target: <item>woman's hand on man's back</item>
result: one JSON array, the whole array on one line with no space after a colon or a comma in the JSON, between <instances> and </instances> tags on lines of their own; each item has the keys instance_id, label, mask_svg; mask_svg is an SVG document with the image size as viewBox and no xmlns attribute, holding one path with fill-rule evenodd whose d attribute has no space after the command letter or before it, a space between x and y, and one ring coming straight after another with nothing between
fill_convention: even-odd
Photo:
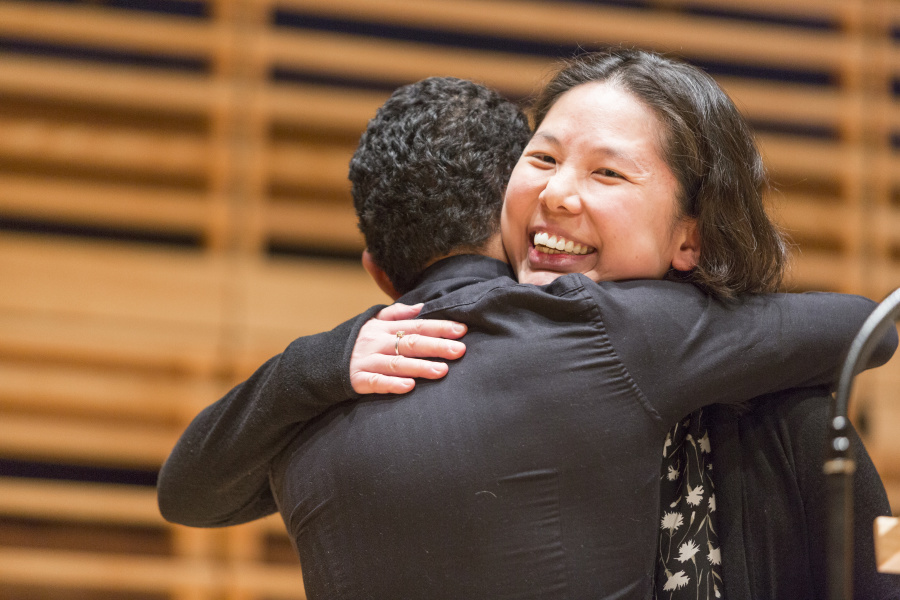
<instances>
[{"instance_id":1,"label":"woman's hand on man's back","mask_svg":"<svg viewBox=\"0 0 900 600\"><path fill-rule=\"evenodd\" d=\"M363 325L355 344L350 360L350 378L353 389L357 394L388 393L400 394L410 392L415 386L415 378L438 379L446 375L448 368L446 363L428 359L433 358L451 360L460 358L465 352L465 344L456 340L466 334L466 326L452 321L425 319L415 319L423 305L408 305L397 303L384 309Z\"/></svg>"}]
</instances>

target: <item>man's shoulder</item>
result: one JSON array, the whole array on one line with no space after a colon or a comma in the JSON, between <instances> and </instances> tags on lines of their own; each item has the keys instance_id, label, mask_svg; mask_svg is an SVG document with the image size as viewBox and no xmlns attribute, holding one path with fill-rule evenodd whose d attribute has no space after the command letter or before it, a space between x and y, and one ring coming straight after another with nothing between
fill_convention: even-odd
<instances>
[{"instance_id":1,"label":"man's shoulder","mask_svg":"<svg viewBox=\"0 0 900 600\"><path fill-rule=\"evenodd\" d=\"M585 300L585 282L591 282L585 278L564 276L549 284L540 286L531 284L520 283L510 277L505 276L475 283L450 291L440 297L427 302L422 313L433 312L468 306L503 305L513 309L517 306L524 306L539 309L577 300Z\"/></svg>"},{"instance_id":2,"label":"man's shoulder","mask_svg":"<svg viewBox=\"0 0 900 600\"><path fill-rule=\"evenodd\" d=\"M714 300L693 285L683 283L659 280L637 280L617 282L596 282L579 273L563 274L552 282L542 285L520 283L508 276L479 281L462 287L457 287L429 300L423 313L483 302L501 300L512 303L523 302L530 305L547 309L576 300L616 311L633 312L647 311L653 312L661 308L683 307L687 303L703 305Z\"/></svg>"},{"instance_id":3,"label":"man's shoulder","mask_svg":"<svg viewBox=\"0 0 900 600\"><path fill-rule=\"evenodd\" d=\"M719 302L692 284L662 280L647 280L609 281L595 282L580 274L572 274L559 278L556 283L572 285L579 285L605 318L614 318L627 321L663 318L679 318L686 315L699 313Z\"/></svg>"}]
</instances>

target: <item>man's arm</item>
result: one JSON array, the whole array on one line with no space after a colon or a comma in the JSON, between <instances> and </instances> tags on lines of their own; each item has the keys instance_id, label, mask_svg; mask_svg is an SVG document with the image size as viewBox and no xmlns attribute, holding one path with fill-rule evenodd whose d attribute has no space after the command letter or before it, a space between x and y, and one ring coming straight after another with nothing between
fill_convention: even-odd
<instances>
[{"instance_id":1,"label":"man's arm","mask_svg":"<svg viewBox=\"0 0 900 600\"><path fill-rule=\"evenodd\" d=\"M268 482L269 465L306 422L339 403L365 393L409 391L413 386L411 377L440 378L446 374L447 364L409 357L424 356L453 360L465 353L465 345L452 339L463 336L466 327L446 320L414 319L422 307L396 304L386 308L377 306L328 332L296 339L283 353L267 361L252 376L199 414L190 424L161 469L158 485L158 500L162 515L170 521L201 527L234 525L263 517L277 510ZM407 330L402 347L405 357L393 354L396 335L384 336L384 330ZM358 372L368 365L380 366L384 374ZM385 346L389 346L392 354L383 365Z\"/></svg>"},{"instance_id":2,"label":"man's arm","mask_svg":"<svg viewBox=\"0 0 900 600\"><path fill-rule=\"evenodd\" d=\"M780 390L811 385L834 385L851 342L877 304L863 297L833 293L771 294L748 296L738 302L725 304L714 299L688 284L659 281L638 281L616 284L599 284L595 292L609 336L638 386L669 425L700 406L717 402L737 403ZM866 368L881 365L890 358L897 346L897 331L891 328L876 349Z\"/></svg>"},{"instance_id":3,"label":"man's arm","mask_svg":"<svg viewBox=\"0 0 900 600\"><path fill-rule=\"evenodd\" d=\"M277 510L268 482L269 463L287 444L302 424L336 404L354 397L349 377L349 353L362 325L381 308L374 308L328 332L297 339L281 354L270 359L248 379L234 388L220 400L206 408L195 418L181 437L160 471L158 482L158 502L161 513L169 521L197 527L213 527L239 524L271 514Z\"/></svg>"}]
</instances>

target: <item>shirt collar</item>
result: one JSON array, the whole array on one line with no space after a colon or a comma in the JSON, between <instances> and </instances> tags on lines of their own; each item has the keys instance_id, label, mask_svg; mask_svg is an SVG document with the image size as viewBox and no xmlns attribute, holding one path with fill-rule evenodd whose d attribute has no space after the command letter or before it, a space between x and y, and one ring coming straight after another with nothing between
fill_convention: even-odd
<instances>
[{"instance_id":1,"label":"shirt collar","mask_svg":"<svg viewBox=\"0 0 900 600\"><path fill-rule=\"evenodd\" d=\"M427 301L456 289L484 281L502 277L514 278L514 274L507 263L491 258L480 255L456 255L441 260L433 264L423 271L412 291L402 297L398 301L410 304Z\"/></svg>"}]
</instances>

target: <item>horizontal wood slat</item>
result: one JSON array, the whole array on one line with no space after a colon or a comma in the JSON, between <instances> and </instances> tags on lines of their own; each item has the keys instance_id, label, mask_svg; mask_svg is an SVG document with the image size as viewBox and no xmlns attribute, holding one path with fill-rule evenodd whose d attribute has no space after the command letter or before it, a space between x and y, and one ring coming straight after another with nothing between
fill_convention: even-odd
<instances>
[{"instance_id":1,"label":"horizontal wood slat","mask_svg":"<svg viewBox=\"0 0 900 600\"><path fill-rule=\"evenodd\" d=\"M160 228L168 232L189 233L201 232L210 224L211 197L203 192L174 188L153 188L143 185L88 181L72 178L52 178L29 175L9 175L0 173L0 212L22 218L91 225L120 226L146 230Z\"/></svg>"},{"instance_id":2,"label":"horizontal wood slat","mask_svg":"<svg viewBox=\"0 0 900 600\"><path fill-rule=\"evenodd\" d=\"M389 97L390 93L353 89L336 89L318 85L305 85L291 86L284 84L273 84L265 91L260 99L262 105L275 121L315 127L362 133L369 119L375 116L376 110Z\"/></svg>"},{"instance_id":3,"label":"horizontal wood slat","mask_svg":"<svg viewBox=\"0 0 900 600\"><path fill-rule=\"evenodd\" d=\"M140 170L145 172L172 175L192 175L203 177L209 167L209 143L199 136L175 132L142 131L135 129L90 126L85 124L59 122L35 119L31 120L0 118L0 127L5 132L0 141L0 157L69 164L100 169Z\"/></svg>"},{"instance_id":4,"label":"horizontal wood slat","mask_svg":"<svg viewBox=\"0 0 900 600\"><path fill-rule=\"evenodd\" d=\"M101 315L93 318L83 316L0 311L0 357L58 362L71 362L111 368L143 368L177 373L210 374L217 366L221 331L217 329L178 326L164 327L144 321L115 321Z\"/></svg>"},{"instance_id":5,"label":"horizontal wood slat","mask_svg":"<svg viewBox=\"0 0 900 600\"><path fill-rule=\"evenodd\" d=\"M660 0L655 3L661 9L705 8L723 12L733 12L771 17L802 18L839 21L843 19L852 19L857 12L864 18L884 19L889 23L900 24L900 8L896 4L884 3L880 7L874 3L849 3L844 0L797 0L788 4L778 0L728 0L727 4L719 0ZM376 11L364 0L338 0L331 2L324 0L255 0L263 4L270 4L323 14L389 19L393 22L424 24L436 21L454 29L463 29L467 23L489 21L462 8L457 16L446 7L449 2L432 2L433 6L418 6L411 0L389 0L382 3L383 12ZM528 3L512 1L505 6ZM502 27L502 19L495 24L498 28ZM472 2L465 8L471 8L478 3ZM575 3L568 3L576 9Z\"/></svg>"},{"instance_id":6,"label":"horizontal wood slat","mask_svg":"<svg viewBox=\"0 0 900 600\"><path fill-rule=\"evenodd\" d=\"M92 64L78 61L61 62L57 59L23 56L8 52L0 52L0 61L4 65L0 72L0 91L5 93L44 98L64 102L74 101L102 106L121 105L145 110L201 113L221 109L228 101L229 91L224 83L199 74L185 74L159 68L146 68L139 71L126 69L120 66Z\"/></svg>"},{"instance_id":7,"label":"horizontal wood slat","mask_svg":"<svg viewBox=\"0 0 900 600\"><path fill-rule=\"evenodd\" d=\"M847 175L847 169L853 166L847 148L834 142L805 139L783 134L759 134L757 138L763 158L776 179L781 176L800 178L815 176L833 180Z\"/></svg>"},{"instance_id":8,"label":"horizontal wood slat","mask_svg":"<svg viewBox=\"0 0 900 600\"><path fill-rule=\"evenodd\" d=\"M888 364L878 369L861 374L853 384L863 390L862 398L867 415L867 434L865 438L869 450L882 476L893 479L900 482L900 438L897 434L900 429L900 356L895 356ZM897 506L900 515L900 502Z\"/></svg>"},{"instance_id":9,"label":"horizontal wood slat","mask_svg":"<svg viewBox=\"0 0 900 600\"><path fill-rule=\"evenodd\" d=\"M885 478L885 487L889 500L893 516L900 516L900 478Z\"/></svg>"},{"instance_id":10,"label":"horizontal wood slat","mask_svg":"<svg viewBox=\"0 0 900 600\"><path fill-rule=\"evenodd\" d=\"M770 211L774 218L785 230L789 236L797 234L842 240L846 242L851 235L848 231L848 224L854 221L858 216L852 208L840 203L824 203L817 196L785 195L777 199Z\"/></svg>"},{"instance_id":11,"label":"horizontal wood slat","mask_svg":"<svg viewBox=\"0 0 900 600\"><path fill-rule=\"evenodd\" d=\"M844 125L852 115L873 126L880 125L900 126L900 103L862 91L848 92L832 87L793 83L758 81L718 75L717 80L732 98L739 109L750 119L785 124L826 127L838 129ZM861 105L867 106L867 111L861 115L856 114Z\"/></svg>"},{"instance_id":12,"label":"horizontal wood slat","mask_svg":"<svg viewBox=\"0 0 900 600\"><path fill-rule=\"evenodd\" d=\"M0 298L0 356L25 357L134 368L143 367L175 373L211 374L222 359L225 346L245 357L244 343L253 356L266 358L283 349L294 337L327 329L374 304L387 300L358 265L331 261L291 261L235 260L188 251L130 248L111 243L47 243L34 236L8 236L0 239L0 277L11 284ZM309 247L320 243L322 231L300 241Z\"/></svg>"},{"instance_id":13,"label":"horizontal wood slat","mask_svg":"<svg viewBox=\"0 0 900 600\"><path fill-rule=\"evenodd\" d=\"M578 40L589 43L620 41L695 55L711 55L769 65L787 64L807 68L841 69L853 54L849 45L836 33L824 31L804 31L781 25L736 24L729 20L682 14L658 14L652 11L640 11L640 19L636 19L634 10L601 7L591 8L582 4L555 2L551 4L518 0L498 0L488 3L475 0L419 2L396 0L375 5L361 0L333 3L320 1L292 2L307 12L332 15L351 10L355 18L366 16L377 21L432 27L437 26L483 34L511 35L551 42ZM213 52L217 44L229 43L229 31L202 20L143 14L139 16L91 7L59 5L52 8L6 1L0 3L0 34L91 46L104 45L157 53L206 55ZM271 44L280 46L276 37Z\"/></svg>"},{"instance_id":14,"label":"horizontal wood slat","mask_svg":"<svg viewBox=\"0 0 900 600\"><path fill-rule=\"evenodd\" d=\"M132 485L40 480L8 477L0 477L0 515L11 517L73 522L115 524L164 528L187 529L166 522L159 513L155 488ZM260 520L235 527L261 533L286 537L285 528L280 516L274 514Z\"/></svg>"},{"instance_id":15,"label":"horizontal wood slat","mask_svg":"<svg viewBox=\"0 0 900 600\"><path fill-rule=\"evenodd\" d=\"M4 68L0 70L0 90L8 93L67 101L91 102L101 105L119 104L146 109L197 112L222 110L228 104L229 90L222 83L201 75L187 75L158 70L135 73L120 68L78 64L61 65L55 60L19 56L7 52L0 52ZM863 95L848 96L833 88L797 84L756 81L722 76L717 78L743 111L753 118L817 125L838 126L844 118L847 107L852 107ZM379 105L387 98L388 93L329 88L324 86L273 84L257 92L256 101L273 119L301 124L330 124L344 130L360 131ZM900 127L900 102L866 98L876 106L863 117L889 122L894 127ZM537 85L520 72L512 86L513 92L530 93Z\"/></svg>"},{"instance_id":16,"label":"horizontal wood slat","mask_svg":"<svg viewBox=\"0 0 900 600\"><path fill-rule=\"evenodd\" d=\"M7 284L0 298L0 354L12 357L32 358L157 369L179 373L209 373L214 367L223 335L225 264L221 258L205 256L196 252L130 247L111 242L49 244L39 236L6 235L0 239L0 276Z\"/></svg>"},{"instance_id":17,"label":"horizontal wood slat","mask_svg":"<svg viewBox=\"0 0 900 600\"><path fill-rule=\"evenodd\" d=\"M143 468L158 468L171 450L181 430L180 426L161 427L98 423L5 414L0 421L0 456L6 456L27 460L56 462L60 463Z\"/></svg>"},{"instance_id":18,"label":"horizontal wood slat","mask_svg":"<svg viewBox=\"0 0 900 600\"><path fill-rule=\"evenodd\" d=\"M261 595L265 597L301 600L305 598L301 574L296 566L268 566L245 564L230 566L211 561L93 553L0 548L0 579L11 584L32 584L73 588L119 591L174 592L186 587L201 588L207 590L230 590Z\"/></svg>"},{"instance_id":19,"label":"horizontal wood slat","mask_svg":"<svg viewBox=\"0 0 900 600\"><path fill-rule=\"evenodd\" d=\"M361 252L364 246L364 241L357 227L355 213L349 203L345 205L323 201L310 203L270 202L265 211L266 227L275 241L290 242L313 248L351 250Z\"/></svg>"},{"instance_id":20,"label":"horizontal wood slat","mask_svg":"<svg viewBox=\"0 0 900 600\"><path fill-rule=\"evenodd\" d=\"M137 486L74 482L37 480L0 477L0 515L23 518L46 519L141 526L165 527L166 523L158 511L155 489Z\"/></svg>"},{"instance_id":21,"label":"horizontal wood slat","mask_svg":"<svg viewBox=\"0 0 900 600\"><path fill-rule=\"evenodd\" d=\"M453 76L469 78L492 86L515 95L532 94L543 73L548 73L553 62L546 58L534 58L508 53L454 49L451 53L446 49L423 43L389 41L373 38L309 31L299 33L280 33L266 37L265 52L273 64L300 67L318 72L327 72L341 76L401 83L414 81L431 76Z\"/></svg>"},{"instance_id":22,"label":"horizontal wood slat","mask_svg":"<svg viewBox=\"0 0 900 600\"><path fill-rule=\"evenodd\" d=\"M330 2L323 0L288 0L280 4L299 8L308 13L432 28L440 27L479 34L517 37L548 42L570 42L577 40L584 44L620 42L696 56L716 56L721 58L771 66L788 64L803 68L836 70L842 68L851 55L849 43L835 33L824 31L806 31L783 25L765 25L659 11L638 11L607 6L592 7L579 3L502 0L483 2L476 0L436 0L426 3L409 0L390 0L374 4L361 0Z\"/></svg>"},{"instance_id":23,"label":"horizontal wood slat","mask_svg":"<svg viewBox=\"0 0 900 600\"><path fill-rule=\"evenodd\" d=\"M51 5L3 0L0 4L0 35L60 44L72 44L88 48L107 47L172 56L189 55L210 56L219 44L229 44L229 31L212 21L148 13L136 14L130 11L112 10L101 7L55 3Z\"/></svg>"},{"instance_id":24,"label":"horizontal wood slat","mask_svg":"<svg viewBox=\"0 0 900 600\"><path fill-rule=\"evenodd\" d=\"M277 143L270 146L270 153L264 162L271 178L276 182L344 192L344 203L346 207L350 208L350 182L348 178L348 165L357 145L339 147L322 144L308 144L304 145Z\"/></svg>"},{"instance_id":25,"label":"horizontal wood slat","mask_svg":"<svg viewBox=\"0 0 900 600\"><path fill-rule=\"evenodd\" d=\"M250 330L267 329L292 332L301 335L322 331L325 327L336 325L375 304L388 302L388 298L376 286L359 264L350 264L328 261L311 261L298 265L285 260L256 265L245 273L243 281L247 291L245 306ZM317 319L303 319L303 315L309 312L311 306L317 306Z\"/></svg>"},{"instance_id":26,"label":"horizontal wood slat","mask_svg":"<svg viewBox=\"0 0 900 600\"><path fill-rule=\"evenodd\" d=\"M806 249L793 252L787 274L787 287L788 291L823 290L849 293L851 288L844 278L835 278L835 273L848 273L853 266L852 259L839 253L826 252Z\"/></svg>"},{"instance_id":27,"label":"horizontal wood slat","mask_svg":"<svg viewBox=\"0 0 900 600\"><path fill-rule=\"evenodd\" d=\"M0 308L38 313L73 314L121 319L144 320L158 325L217 327L223 318L223 296L227 265L221 258L205 255L195 251L169 251L152 248L128 247L112 242L46 244L39 236L6 236L0 239L0 280L16 283L0 294Z\"/></svg>"},{"instance_id":28,"label":"horizontal wood slat","mask_svg":"<svg viewBox=\"0 0 900 600\"><path fill-rule=\"evenodd\" d=\"M159 513L155 488L132 485L40 480L8 477L0 477L0 514L9 517L106 524L119 524L129 526L147 526L157 528L173 528L180 531L188 528L167 523ZM260 534L275 535L286 539L286 531L279 515L274 514L262 519L233 528L246 530Z\"/></svg>"},{"instance_id":29,"label":"horizontal wood slat","mask_svg":"<svg viewBox=\"0 0 900 600\"><path fill-rule=\"evenodd\" d=\"M111 371L106 369L78 367L70 364L36 363L20 361L0 361L0 410L16 410L29 414L41 414L51 418L73 415L110 420L117 419L131 422L166 423L179 427L193 417L197 412L227 391L227 386L208 379L134 370Z\"/></svg>"}]
</instances>

